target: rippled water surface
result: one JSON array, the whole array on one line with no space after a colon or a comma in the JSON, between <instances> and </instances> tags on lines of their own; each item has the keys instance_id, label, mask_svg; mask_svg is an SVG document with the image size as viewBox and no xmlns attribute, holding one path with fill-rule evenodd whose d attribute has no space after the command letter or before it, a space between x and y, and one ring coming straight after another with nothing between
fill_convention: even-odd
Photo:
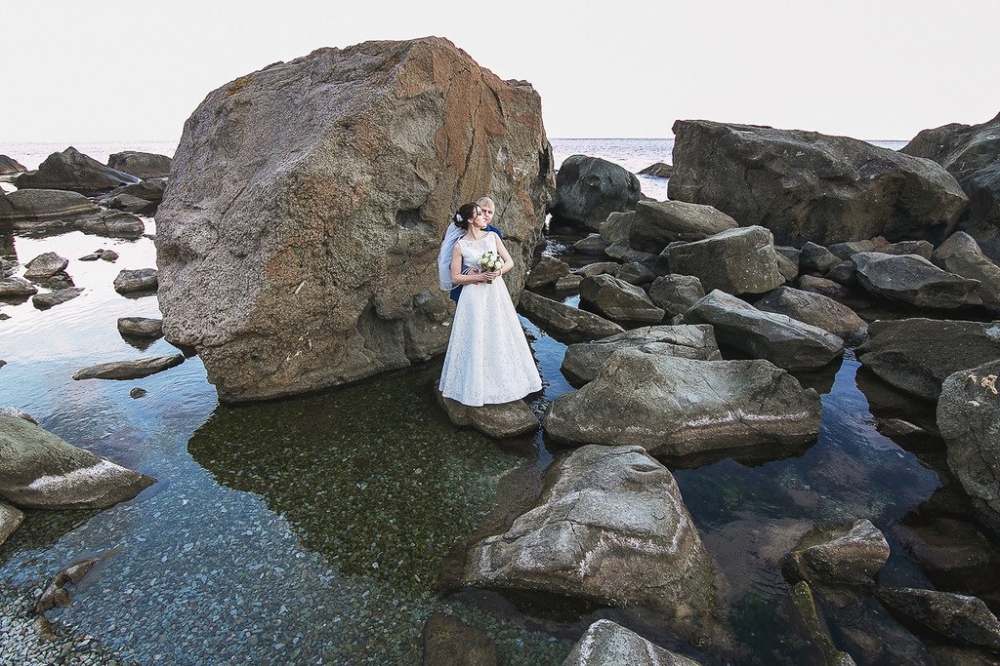
<instances>
[{"instance_id":1,"label":"rippled water surface","mask_svg":"<svg viewBox=\"0 0 1000 666\"><path fill-rule=\"evenodd\" d=\"M72 380L73 371L94 363L177 351L162 339L147 346L122 339L115 327L119 316L159 316L155 296L122 298L110 286L119 269L155 266L152 240L109 240L76 232L48 237L7 236L2 243L21 263L50 250L70 259L68 272L84 295L43 312L26 303L0 305L10 319L0 323L0 405L15 405L35 416L43 427L78 445L159 479L137 499L101 512L28 512L26 523L0 551L0 584L31 594L43 588L63 566L94 556L101 564L72 591L73 605L48 612L49 618L94 634L111 650L141 663L420 663L424 622L436 610L456 615L493 638L505 663L560 664L583 627L606 610L560 610L555 602L528 603L484 591L456 591L445 583L456 577L462 543L538 492L542 473L560 449L538 436L502 444L451 426L431 396L440 365L436 362L338 390L239 408L221 407L196 355L168 371L137 381ZM823 421L818 441L798 451L762 452L758 460L712 460L674 470L685 501L726 582L721 599L734 626L735 640L767 664L767 650L783 650L783 629L774 602L788 591L776 561L813 524L867 517L886 533L893 551L881 579L893 585L931 585L897 537L899 525L942 490L938 451L905 450L878 431L869 398L880 390L849 353L835 368L800 379L823 394ZM635 170L669 158L670 140L555 140L556 163L576 152L605 156ZM566 347L524 320L547 389L535 408L572 389L558 370ZM883 415L933 422L932 408L898 396L880 402ZM79 262L78 257L100 248L117 250L119 262ZM129 397L137 386L148 392L142 398Z\"/></svg>"}]
</instances>

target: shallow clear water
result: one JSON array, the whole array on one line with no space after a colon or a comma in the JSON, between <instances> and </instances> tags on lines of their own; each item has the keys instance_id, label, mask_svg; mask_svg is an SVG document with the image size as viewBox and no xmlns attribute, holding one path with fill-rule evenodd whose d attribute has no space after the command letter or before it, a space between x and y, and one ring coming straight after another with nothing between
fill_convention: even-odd
<instances>
[{"instance_id":1,"label":"shallow clear water","mask_svg":"<svg viewBox=\"0 0 1000 666\"><path fill-rule=\"evenodd\" d=\"M62 567L89 557L101 557L99 567L71 591L74 604L47 616L93 634L114 651L142 663L419 663L422 652L421 630L433 611L452 613L494 638L505 663L561 664L574 638L594 618L610 611L559 611L541 601L534 607L487 592L455 592L444 584L455 576L460 546L484 525L499 522L505 507L518 506L539 491L542 473L560 449L538 436L502 444L450 425L431 397L437 362L337 390L239 408L221 407L197 356L165 372L137 381L71 380L72 373L88 364L177 351L162 339L141 350L117 334L118 316L159 316L155 297L124 298L110 287L119 269L155 266L152 240L110 240L74 232L58 236L3 238L22 263L47 250L71 259L68 272L85 293L76 299L41 312L28 303L0 305L10 319L0 324L0 404L20 407L64 439L159 479L136 500L99 512L29 512L26 523L0 551L0 584L25 592L41 590ZM891 585L931 585L897 537L899 523L931 499L944 483L933 455L905 450L878 432L868 396L878 393L850 354L838 367L800 379L824 395L820 438L809 447L741 462L725 459L674 470L686 503L726 582L721 593L739 642L749 654L784 639L773 602L788 590L775 561L806 528L820 522L870 518L889 538L893 553L881 577ZM668 140L555 140L556 162L577 151L602 156L634 169L669 159ZM547 389L537 408L571 389L559 370L566 347L523 319ZM878 408L885 414L934 421L927 405L896 397ZM115 249L121 256L117 263L77 261L97 248ZM137 386L149 392L136 400L128 395Z\"/></svg>"}]
</instances>

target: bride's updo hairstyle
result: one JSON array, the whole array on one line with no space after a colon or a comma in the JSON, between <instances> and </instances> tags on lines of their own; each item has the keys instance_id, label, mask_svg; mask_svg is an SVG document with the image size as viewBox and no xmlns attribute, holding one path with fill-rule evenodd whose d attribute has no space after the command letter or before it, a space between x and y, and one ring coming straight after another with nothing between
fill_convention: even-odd
<instances>
[{"instance_id":1,"label":"bride's updo hairstyle","mask_svg":"<svg viewBox=\"0 0 1000 666\"><path fill-rule=\"evenodd\" d=\"M471 221L481 209L477 203L466 203L459 208L452 218L452 222L461 229L467 230Z\"/></svg>"}]
</instances>

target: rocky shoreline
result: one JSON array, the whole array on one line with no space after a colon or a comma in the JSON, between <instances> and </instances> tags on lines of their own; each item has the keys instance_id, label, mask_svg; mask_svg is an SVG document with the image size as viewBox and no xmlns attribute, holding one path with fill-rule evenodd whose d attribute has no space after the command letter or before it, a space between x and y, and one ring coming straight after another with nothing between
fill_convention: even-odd
<instances>
[{"instance_id":1,"label":"rocky shoreline","mask_svg":"<svg viewBox=\"0 0 1000 666\"><path fill-rule=\"evenodd\" d=\"M632 627L671 638L671 647L705 662L764 659L738 643L724 599L749 597L751 591L726 580L691 515L672 470L725 459L767 461L795 455L820 437L824 406L807 373L827 371L850 353L880 382L929 407L921 423L885 418L885 429L931 440L947 455L939 473L975 514L946 513L980 559L995 561L1000 532L997 387L1000 334L997 255L998 181L991 179L1000 144L989 144L1000 118L976 128L939 128L896 153L845 137L697 120L677 122L668 202L643 199L636 175L601 159L574 154L554 172L536 93L521 82L502 82L442 40L370 44L335 53L324 51L247 76L212 93L189 122L163 190L156 241L158 270L122 271L113 287L121 294L158 294L164 321L118 323L126 330L195 348L226 403L295 395L422 363L444 349L451 306L434 287L433 256L449 210L489 182L520 267L509 283L522 311L547 334L570 342L562 370L576 388L549 403L540 418L522 401L476 410L440 401L451 422L501 440L539 431L556 454L538 496L506 524L465 544L457 587L554 596L613 610L626 627L593 623L566 663L589 663L599 639L638 653L661 649L626 632ZM960 544L911 538L927 589L879 579L901 536L877 528L870 515L851 515L828 525L802 519L763 560L784 585L774 610L790 659L824 664L995 660L1000 652L1000 593L992 587L972 589L948 557L918 554ZM65 229L135 239L128 213L112 213L109 206L145 207L135 187L164 177L162 159L135 176L135 154L102 165L70 148L16 181L18 191L0 198L0 221L22 231L56 233ZM289 100L320 109L347 102L307 84L316 67L350 78L361 61L374 71L400 73L414 98L438 88L423 78L427 61L454 71L452 94L468 101L499 100L497 109L472 119L435 95L444 124L415 123L425 134L369 137L327 162L328 142L346 145L354 130L338 116L318 115L312 121L337 133L280 135ZM0 497L19 508L103 508L131 499L157 481L74 447L17 415L0 415L6 455L0 467ZM46 254L24 264L4 264L3 299L76 296L65 257ZM45 601L64 602L58 582L77 574L63 570L35 603L34 624L20 599L0 600L20 650L35 650L29 635L44 628ZM387 107L400 81L368 91L381 103L351 109L351 121L383 129L421 109ZM73 378L138 378L184 362L180 354L81 369ZM246 156L264 153L275 135L309 158L263 164ZM214 118L251 129L241 157ZM69 638L52 646L91 659L92 638ZM565 242L556 252L546 241L546 212ZM19 511L11 507L0 530L16 539ZM961 157L970 146L993 159L972 166ZM92 663L120 663L94 648ZM406 174L397 183L377 180L386 171ZM483 129L451 143L470 122ZM374 160L374 145L399 149Z\"/></svg>"}]
</instances>

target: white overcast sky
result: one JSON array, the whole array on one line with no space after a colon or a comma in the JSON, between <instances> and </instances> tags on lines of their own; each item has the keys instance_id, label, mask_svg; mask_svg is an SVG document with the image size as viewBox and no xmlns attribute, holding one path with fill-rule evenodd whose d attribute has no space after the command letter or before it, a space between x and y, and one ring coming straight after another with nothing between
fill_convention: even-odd
<instances>
[{"instance_id":1,"label":"white overcast sky","mask_svg":"<svg viewBox=\"0 0 1000 666\"><path fill-rule=\"evenodd\" d=\"M674 119L706 119L804 129L868 139L908 139L922 129L953 122L982 123L1000 113L1000 50L995 32L1000 22L1000 1L766 0L601 0L388 1L218 0L105 1L91 0L0 0L0 91L0 141L55 141L178 140L185 120L208 92L246 73L329 46L343 47L374 39L407 39L431 35L446 37L503 79L528 79L542 96L544 124L549 137L669 137Z\"/></svg>"}]
</instances>

